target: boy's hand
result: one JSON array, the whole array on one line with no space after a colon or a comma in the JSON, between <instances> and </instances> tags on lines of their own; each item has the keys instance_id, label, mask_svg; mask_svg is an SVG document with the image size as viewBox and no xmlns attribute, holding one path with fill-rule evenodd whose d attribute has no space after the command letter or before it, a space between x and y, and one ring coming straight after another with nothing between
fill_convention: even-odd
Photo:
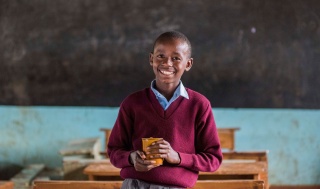
<instances>
[{"instance_id":1,"label":"boy's hand","mask_svg":"<svg viewBox=\"0 0 320 189\"><path fill-rule=\"evenodd\" d=\"M166 141L162 139L150 145L147 149L147 154L153 154L149 157L154 158L164 158L168 163L173 164L179 164L181 160L179 154L174 150L172 148L169 142Z\"/></svg>"},{"instance_id":2,"label":"boy's hand","mask_svg":"<svg viewBox=\"0 0 320 189\"><path fill-rule=\"evenodd\" d=\"M145 154L141 151L137 150L138 151L131 152L130 157L130 159L134 166L136 171L145 172L150 170L154 168L159 166L160 165L156 165L156 161L152 160L146 160L146 158Z\"/></svg>"}]
</instances>

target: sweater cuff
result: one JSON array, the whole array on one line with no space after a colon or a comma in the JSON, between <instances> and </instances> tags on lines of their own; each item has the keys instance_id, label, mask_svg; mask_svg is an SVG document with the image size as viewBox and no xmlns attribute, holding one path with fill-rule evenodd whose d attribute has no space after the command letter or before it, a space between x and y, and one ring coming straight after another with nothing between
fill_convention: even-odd
<instances>
[{"instance_id":1,"label":"sweater cuff","mask_svg":"<svg viewBox=\"0 0 320 189\"><path fill-rule=\"evenodd\" d=\"M191 154L188 154L179 152L180 160L180 166L185 167L193 167L193 159Z\"/></svg>"},{"instance_id":2,"label":"sweater cuff","mask_svg":"<svg viewBox=\"0 0 320 189\"><path fill-rule=\"evenodd\" d=\"M133 165L133 163L131 159L131 153L129 153L128 160L129 164L132 165Z\"/></svg>"},{"instance_id":3,"label":"sweater cuff","mask_svg":"<svg viewBox=\"0 0 320 189\"><path fill-rule=\"evenodd\" d=\"M120 166L121 168L124 167L133 166L133 165L130 161L130 155L131 151L127 152L125 152L122 157L124 157L120 159L122 159L122 162ZM119 162L121 162L120 160Z\"/></svg>"},{"instance_id":4,"label":"sweater cuff","mask_svg":"<svg viewBox=\"0 0 320 189\"><path fill-rule=\"evenodd\" d=\"M132 161L131 162L131 158L130 154L134 151L130 151L128 154L128 160L129 166L133 166L134 165Z\"/></svg>"}]
</instances>

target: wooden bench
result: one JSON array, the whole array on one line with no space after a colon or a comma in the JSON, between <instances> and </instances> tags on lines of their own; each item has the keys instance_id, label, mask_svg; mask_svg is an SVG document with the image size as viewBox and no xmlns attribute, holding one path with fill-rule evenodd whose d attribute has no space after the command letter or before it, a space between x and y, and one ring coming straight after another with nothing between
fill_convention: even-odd
<instances>
[{"instance_id":1,"label":"wooden bench","mask_svg":"<svg viewBox=\"0 0 320 189\"><path fill-rule=\"evenodd\" d=\"M14 183L11 181L0 181L0 189L14 189Z\"/></svg>"},{"instance_id":2,"label":"wooden bench","mask_svg":"<svg viewBox=\"0 0 320 189\"><path fill-rule=\"evenodd\" d=\"M122 181L35 181L33 185L33 189L88 189L120 189L122 184ZM192 188L195 189L203 189L213 188L221 189L219 188L236 189L263 189L264 187L264 183L263 181L253 180L222 180L224 181L218 180L208 180L204 181L197 181L196 185Z\"/></svg>"},{"instance_id":3,"label":"wooden bench","mask_svg":"<svg viewBox=\"0 0 320 189\"><path fill-rule=\"evenodd\" d=\"M198 180L196 184L192 189L265 189L264 182L265 181L259 180Z\"/></svg>"},{"instance_id":4,"label":"wooden bench","mask_svg":"<svg viewBox=\"0 0 320 189\"><path fill-rule=\"evenodd\" d=\"M250 180L263 180L267 186L268 176L267 178L268 173L268 169L267 162L259 161L247 161L241 162L239 161L225 160L220 167L216 172L199 172L199 180L232 180L236 179L241 180L245 179ZM88 175L89 180L93 181L96 180L121 180L120 173L120 169L115 167L110 163L94 163L89 165L84 169L83 173Z\"/></svg>"},{"instance_id":5,"label":"wooden bench","mask_svg":"<svg viewBox=\"0 0 320 189\"><path fill-rule=\"evenodd\" d=\"M29 165L28 165L17 174L13 177L12 176L11 180L14 184L14 187L17 188L26 188L31 186L32 184L32 182L36 177L45 167L45 165L43 164L31 164Z\"/></svg>"},{"instance_id":6,"label":"wooden bench","mask_svg":"<svg viewBox=\"0 0 320 189\"><path fill-rule=\"evenodd\" d=\"M69 144L67 144L60 149L59 152L63 157L63 159L66 158L80 157L97 159L101 159L100 148L101 150L101 143L100 138L96 137L92 138L84 138L72 140L67 143Z\"/></svg>"},{"instance_id":7,"label":"wooden bench","mask_svg":"<svg viewBox=\"0 0 320 189\"><path fill-rule=\"evenodd\" d=\"M234 151L235 147L235 131L237 131L241 128L218 128L218 133L221 145L221 148L224 149L231 151ZM105 148L107 147L109 139L112 129L104 128L100 128L100 131L104 132L105 138ZM107 156L108 155L104 152L100 153Z\"/></svg>"},{"instance_id":8,"label":"wooden bench","mask_svg":"<svg viewBox=\"0 0 320 189\"><path fill-rule=\"evenodd\" d=\"M122 184L122 181L34 181L33 185L33 189L120 189Z\"/></svg>"},{"instance_id":9,"label":"wooden bench","mask_svg":"<svg viewBox=\"0 0 320 189\"><path fill-rule=\"evenodd\" d=\"M264 162L264 167L265 171L262 171L255 179L263 180L265 183L265 187L268 188L269 188L268 177L268 155L269 151L267 150L263 150L265 151L245 151L239 152L235 151L229 152L223 152L223 161L230 160L237 161L237 160L241 161L244 160L260 162ZM247 169L250 169L250 167L247 167Z\"/></svg>"}]
</instances>

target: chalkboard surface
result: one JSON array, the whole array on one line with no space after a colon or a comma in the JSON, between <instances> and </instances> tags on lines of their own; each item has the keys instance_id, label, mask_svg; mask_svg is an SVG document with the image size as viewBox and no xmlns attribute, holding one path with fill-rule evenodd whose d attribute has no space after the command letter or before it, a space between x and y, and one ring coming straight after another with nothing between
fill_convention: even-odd
<instances>
[{"instance_id":1,"label":"chalkboard surface","mask_svg":"<svg viewBox=\"0 0 320 189\"><path fill-rule=\"evenodd\" d=\"M149 53L152 49L153 40L164 31L177 30L187 34L193 46L194 67L182 77L184 85L205 95L211 102L213 107L281 108L320 108L320 0L267 0L200 0L196 1L186 0L166 1L144 0L79 0L75 1L55 0L14 0L6 1L0 0L0 105L42 105L77 106L119 106L122 100L131 93L149 86L154 76L148 61Z\"/></svg>"}]
</instances>

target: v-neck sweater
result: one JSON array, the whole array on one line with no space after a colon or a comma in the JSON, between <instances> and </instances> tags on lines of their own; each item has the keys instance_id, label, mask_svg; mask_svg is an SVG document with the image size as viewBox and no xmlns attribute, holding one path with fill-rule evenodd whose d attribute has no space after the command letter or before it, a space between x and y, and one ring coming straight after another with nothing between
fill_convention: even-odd
<instances>
[{"instance_id":1,"label":"v-neck sweater","mask_svg":"<svg viewBox=\"0 0 320 189\"><path fill-rule=\"evenodd\" d=\"M110 162L116 167L121 168L120 174L123 179L127 178L138 179L151 183L163 185L183 187L193 187L197 180L199 171L212 172L218 169L222 161L222 155L216 126L210 103L208 99L199 93L187 88L189 99L180 97L171 104L167 110L163 109L150 88L136 92L130 95L121 103L118 115L110 136L107 150L110 158ZM142 138L149 138L147 137L162 138L169 142L172 148L177 151L181 159L180 164L176 165L169 164L165 160L163 165L146 172L138 172L129 161L131 151L142 150Z\"/></svg>"}]
</instances>

